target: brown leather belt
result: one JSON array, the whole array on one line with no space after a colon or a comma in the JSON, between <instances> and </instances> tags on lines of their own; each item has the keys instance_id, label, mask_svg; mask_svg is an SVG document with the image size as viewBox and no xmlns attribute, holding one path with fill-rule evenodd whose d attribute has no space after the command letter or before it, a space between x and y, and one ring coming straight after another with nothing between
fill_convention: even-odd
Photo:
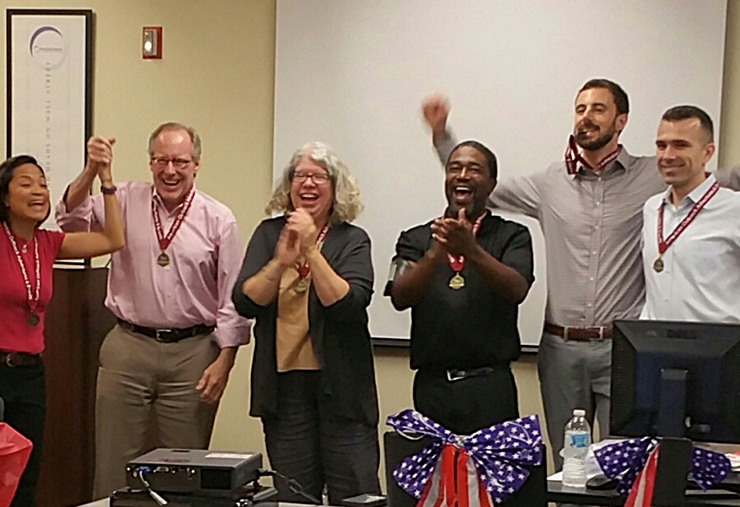
<instances>
[{"instance_id":1,"label":"brown leather belt","mask_svg":"<svg viewBox=\"0 0 740 507\"><path fill-rule=\"evenodd\" d=\"M189 337L211 333L216 327L203 324L185 328L158 329L141 326L127 322L118 318L118 322L124 329L153 338L159 342L168 343L173 343Z\"/></svg>"},{"instance_id":2,"label":"brown leather belt","mask_svg":"<svg viewBox=\"0 0 740 507\"><path fill-rule=\"evenodd\" d=\"M595 341L611 339L613 329L611 325L607 326L591 327L564 327L546 322L544 326L544 332L561 337L565 340L580 341Z\"/></svg>"},{"instance_id":3,"label":"brown leather belt","mask_svg":"<svg viewBox=\"0 0 740 507\"><path fill-rule=\"evenodd\" d=\"M25 366L39 364L41 361L41 357L37 354L30 354L19 352L8 352L0 351L0 363L4 364L8 367Z\"/></svg>"}]
</instances>

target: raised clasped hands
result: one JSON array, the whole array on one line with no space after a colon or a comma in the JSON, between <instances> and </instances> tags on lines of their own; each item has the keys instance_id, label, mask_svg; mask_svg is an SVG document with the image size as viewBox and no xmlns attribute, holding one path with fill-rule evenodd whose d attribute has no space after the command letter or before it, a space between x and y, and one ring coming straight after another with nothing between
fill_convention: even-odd
<instances>
[{"instance_id":1,"label":"raised clasped hands","mask_svg":"<svg viewBox=\"0 0 740 507\"><path fill-rule=\"evenodd\" d=\"M91 171L95 171L103 185L112 185L112 180L111 168L112 162L112 148L115 143L115 138L110 138L99 136L92 136L87 143L88 159L87 163Z\"/></svg>"},{"instance_id":2,"label":"raised clasped hands","mask_svg":"<svg viewBox=\"0 0 740 507\"><path fill-rule=\"evenodd\" d=\"M305 255L309 249L316 246L318 236L319 232L312 216L303 208L299 208L289 214L286 226L289 230L297 236L301 254Z\"/></svg>"},{"instance_id":3,"label":"raised clasped hands","mask_svg":"<svg viewBox=\"0 0 740 507\"><path fill-rule=\"evenodd\" d=\"M460 209L457 218L441 218L435 219L431 226L432 234L436 244L438 244L451 254L457 256L468 256L472 254L476 247L476 242L471 222L467 218L464 209Z\"/></svg>"}]
</instances>

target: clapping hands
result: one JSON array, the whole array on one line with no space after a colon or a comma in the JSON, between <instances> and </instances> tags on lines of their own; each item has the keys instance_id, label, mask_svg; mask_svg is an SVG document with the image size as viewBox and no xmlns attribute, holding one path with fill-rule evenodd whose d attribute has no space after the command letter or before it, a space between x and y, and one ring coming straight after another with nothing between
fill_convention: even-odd
<instances>
[{"instance_id":1,"label":"clapping hands","mask_svg":"<svg viewBox=\"0 0 740 507\"><path fill-rule=\"evenodd\" d=\"M432 236L436 243L447 252L456 256L467 256L471 254L476 246L476 241L473 232L473 224L468 220L464 209L460 209L457 218L441 218L435 219L431 226Z\"/></svg>"}]
</instances>

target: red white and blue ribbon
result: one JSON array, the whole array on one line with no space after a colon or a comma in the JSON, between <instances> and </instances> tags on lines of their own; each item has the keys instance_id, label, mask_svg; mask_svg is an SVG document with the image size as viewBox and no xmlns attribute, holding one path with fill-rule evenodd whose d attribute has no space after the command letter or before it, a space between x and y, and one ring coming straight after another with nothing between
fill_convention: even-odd
<instances>
[{"instance_id":1,"label":"red white and blue ribbon","mask_svg":"<svg viewBox=\"0 0 740 507\"><path fill-rule=\"evenodd\" d=\"M659 440L651 437L645 437L640 439L626 440L604 446L594 452L595 458L606 476L610 478L620 478L616 491L623 496L627 496L635 489L635 496L640 488L645 494L649 490L651 498L658 453L659 449ZM688 478L705 490L722 482L730 472L730 463L728 458L722 454L704 449L693 447L690 469ZM650 498L640 497L648 502L643 504L649 506ZM643 505L642 503L634 503L629 505Z\"/></svg>"},{"instance_id":2,"label":"red white and blue ribbon","mask_svg":"<svg viewBox=\"0 0 740 507\"><path fill-rule=\"evenodd\" d=\"M406 438L416 439L426 436L433 438L433 442L418 453L404 459L393 472L393 477L401 488L420 501L416 506L455 507L466 507L479 505L485 507L501 504L520 489L530 475L530 467L541 465L543 460L542 436L537 416L531 416L510 421L480 430L469 436L458 436L426 417L412 410L406 410L388 417L387 424Z\"/></svg>"},{"instance_id":3,"label":"red white and blue ribbon","mask_svg":"<svg viewBox=\"0 0 740 507\"><path fill-rule=\"evenodd\" d=\"M632 487L629 492L628 497L623 507L651 507L655 481L655 475L657 468L657 463L659 455L660 445L656 445L649 454L645 465L638 475Z\"/></svg>"}]
</instances>

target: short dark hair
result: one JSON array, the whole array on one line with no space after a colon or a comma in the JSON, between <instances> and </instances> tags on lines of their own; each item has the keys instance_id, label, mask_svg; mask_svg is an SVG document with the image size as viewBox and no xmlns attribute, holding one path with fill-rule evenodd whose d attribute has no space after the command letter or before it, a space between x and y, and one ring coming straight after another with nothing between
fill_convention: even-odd
<instances>
[{"instance_id":1,"label":"short dark hair","mask_svg":"<svg viewBox=\"0 0 740 507\"><path fill-rule=\"evenodd\" d=\"M18 167L27 164L32 164L39 168L43 176L45 176L44 170L40 166L35 158L29 155L20 155L9 158L0 164L0 222L7 223L8 214L9 210L5 203L6 198L9 193L9 186L14 174L14 170ZM50 207L44 219L39 222L37 226L41 225L49 216L52 207Z\"/></svg>"},{"instance_id":2,"label":"short dark hair","mask_svg":"<svg viewBox=\"0 0 740 507\"><path fill-rule=\"evenodd\" d=\"M596 78L588 81L582 86L577 95L577 96L586 90L596 88L601 88L609 90L611 93L615 102L618 114L629 114L629 100L625 91L616 83L610 80L601 78Z\"/></svg>"},{"instance_id":3,"label":"short dark hair","mask_svg":"<svg viewBox=\"0 0 740 507\"><path fill-rule=\"evenodd\" d=\"M707 134L710 142L714 141L713 132L713 122L710 116L703 110L697 106L689 105L679 105L670 108L663 114L662 119L664 121L673 122L696 118L698 119L702 128Z\"/></svg>"},{"instance_id":4,"label":"short dark hair","mask_svg":"<svg viewBox=\"0 0 740 507\"><path fill-rule=\"evenodd\" d=\"M488 148L480 142L473 140L467 140L457 144L450 153L447 162L449 165L449 161L453 153L462 147L468 146L472 147L484 155L487 161L490 177L495 180L497 177L497 160L495 154Z\"/></svg>"}]
</instances>

